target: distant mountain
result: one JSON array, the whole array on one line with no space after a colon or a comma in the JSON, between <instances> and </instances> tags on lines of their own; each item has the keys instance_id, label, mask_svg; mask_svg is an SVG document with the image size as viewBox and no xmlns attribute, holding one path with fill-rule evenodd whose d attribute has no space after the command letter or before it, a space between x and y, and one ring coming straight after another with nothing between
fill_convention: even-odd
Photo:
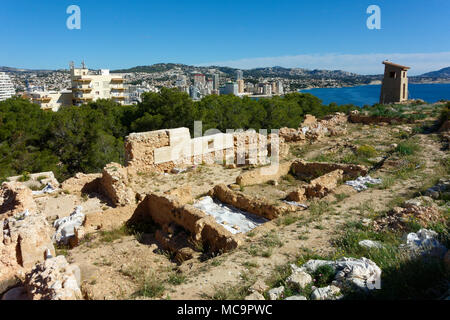
<instances>
[{"instance_id":1,"label":"distant mountain","mask_svg":"<svg viewBox=\"0 0 450 320\"><path fill-rule=\"evenodd\" d=\"M439 70L426 73L419 76L417 77L430 78L450 78L450 67L446 67Z\"/></svg>"},{"instance_id":2,"label":"distant mountain","mask_svg":"<svg viewBox=\"0 0 450 320\"><path fill-rule=\"evenodd\" d=\"M23 69L15 68L3 66L0 66L0 72L15 73L29 73L33 72L46 73L52 72L55 70L41 70Z\"/></svg>"},{"instance_id":3,"label":"distant mountain","mask_svg":"<svg viewBox=\"0 0 450 320\"><path fill-rule=\"evenodd\" d=\"M300 68L286 68L278 66L273 67L257 68L243 71L245 78L275 78L298 79L324 79L357 80L358 82L369 83L374 80L381 80L382 75L360 75L353 73L340 70L311 70ZM236 76L237 68L214 66L192 66L181 64L167 63L169 64L161 63L148 66L139 66L127 69L113 70L112 73L129 73L133 72L152 73L165 72L174 69L179 69L186 73L199 72L204 73L219 72L227 76L232 78Z\"/></svg>"}]
</instances>

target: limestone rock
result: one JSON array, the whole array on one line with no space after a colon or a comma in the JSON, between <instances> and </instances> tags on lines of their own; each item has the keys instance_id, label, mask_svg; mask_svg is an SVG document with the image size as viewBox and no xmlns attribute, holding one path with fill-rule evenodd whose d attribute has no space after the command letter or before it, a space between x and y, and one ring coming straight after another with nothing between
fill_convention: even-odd
<instances>
[{"instance_id":1,"label":"limestone rock","mask_svg":"<svg viewBox=\"0 0 450 320\"><path fill-rule=\"evenodd\" d=\"M125 168L119 164L115 163L109 163L103 170L102 177L100 183L100 191L111 200L114 205L119 206L123 206L135 203L136 201L136 196L134 192L128 184L128 173L127 168Z\"/></svg>"},{"instance_id":2,"label":"limestone rock","mask_svg":"<svg viewBox=\"0 0 450 320\"><path fill-rule=\"evenodd\" d=\"M0 194L0 215L11 216L21 213L27 210L34 213L36 212L37 208L36 204L33 198L32 191L22 183L13 181L14 182L5 182L1 185Z\"/></svg>"},{"instance_id":3,"label":"limestone rock","mask_svg":"<svg viewBox=\"0 0 450 320\"><path fill-rule=\"evenodd\" d=\"M288 298L284 299L285 300L307 300L307 298L303 296L299 295L293 295L295 296L286 297Z\"/></svg>"},{"instance_id":4,"label":"limestone rock","mask_svg":"<svg viewBox=\"0 0 450 320\"><path fill-rule=\"evenodd\" d=\"M284 286L281 286L277 288L274 288L268 291L268 293L270 300L277 300L281 298L284 293Z\"/></svg>"},{"instance_id":5,"label":"limestone rock","mask_svg":"<svg viewBox=\"0 0 450 320\"><path fill-rule=\"evenodd\" d=\"M268 287L263 280L259 279L251 286L249 290L252 292L257 292L262 293L268 290L269 289L269 285Z\"/></svg>"},{"instance_id":6,"label":"limestone rock","mask_svg":"<svg viewBox=\"0 0 450 320\"><path fill-rule=\"evenodd\" d=\"M99 185L102 174L91 174L77 173L75 176L64 181L61 185L61 189L66 192L73 193L80 193L85 192L83 193L98 192L99 190Z\"/></svg>"},{"instance_id":7,"label":"limestone rock","mask_svg":"<svg viewBox=\"0 0 450 320\"><path fill-rule=\"evenodd\" d=\"M46 251L54 254L55 250L51 238L52 231L46 220L41 216L28 211L0 221L0 293L13 286L17 283L18 279L22 279L25 272L30 270L37 262L44 261Z\"/></svg>"},{"instance_id":8,"label":"limestone rock","mask_svg":"<svg viewBox=\"0 0 450 320\"><path fill-rule=\"evenodd\" d=\"M313 281L312 276L307 273L303 271L298 271L293 273L286 279L286 283L295 288L299 289L303 289L309 284Z\"/></svg>"},{"instance_id":9,"label":"limestone rock","mask_svg":"<svg viewBox=\"0 0 450 320\"><path fill-rule=\"evenodd\" d=\"M80 288L80 270L77 266L71 265L67 262L64 256L59 256L57 257L48 259L34 267L31 272L26 275L25 284L25 288L30 299L35 300L81 300L82 296Z\"/></svg>"},{"instance_id":10,"label":"limestone rock","mask_svg":"<svg viewBox=\"0 0 450 320\"><path fill-rule=\"evenodd\" d=\"M312 292L311 297L312 300L335 300L340 298L340 288L333 285L332 285L325 287L321 288L317 288Z\"/></svg>"},{"instance_id":11,"label":"limestone rock","mask_svg":"<svg viewBox=\"0 0 450 320\"><path fill-rule=\"evenodd\" d=\"M368 248L375 248L379 249L384 247L383 246L380 242L376 241L368 240L363 240L358 243L361 247Z\"/></svg>"}]
</instances>

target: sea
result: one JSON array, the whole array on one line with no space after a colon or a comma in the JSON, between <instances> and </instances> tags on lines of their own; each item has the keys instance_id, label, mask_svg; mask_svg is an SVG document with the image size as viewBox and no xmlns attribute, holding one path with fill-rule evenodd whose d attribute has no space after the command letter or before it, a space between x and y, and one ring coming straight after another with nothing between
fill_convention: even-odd
<instances>
[{"instance_id":1,"label":"sea","mask_svg":"<svg viewBox=\"0 0 450 320\"><path fill-rule=\"evenodd\" d=\"M319 88L299 90L299 92L312 94L322 100L322 103L327 105L333 102L339 105L346 104L352 104L357 106L372 105L379 102L381 86L379 85L365 85L361 86L334 88ZM409 99L421 99L429 103L433 103L443 99L444 100L450 100L450 84L409 84Z\"/></svg>"}]
</instances>

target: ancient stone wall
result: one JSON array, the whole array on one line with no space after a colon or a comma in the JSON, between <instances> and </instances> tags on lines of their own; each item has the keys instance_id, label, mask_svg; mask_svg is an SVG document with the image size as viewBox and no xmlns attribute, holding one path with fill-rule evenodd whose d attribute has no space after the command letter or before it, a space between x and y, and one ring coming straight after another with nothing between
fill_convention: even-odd
<instances>
[{"instance_id":1,"label":"ancient stone wall","mask_svg":"<svg viewBox=\"0 0 450 320\"><path fill-rule=\"evenodd\" d=\"M210 196L239 209L265 218L271 220L276 218L288 212L295 211L298 209L286 204L275 204L269 203L269 201L263 198L253 198L241 192L232 190L225 185L216 185L209 193Z\"/></svg>"},{"instance_id":2,"label":"ancient stone wall","mask_svg":"<svg viewBox=\"0 0 450 320\"><path fill-rule=\"evenodd\" d=\"M272 170L270 167L262 167L252 170L247 171L239 175L236 179L236 183L242 186L246 186L266 183L272 180L276 180L275 181L288 174L290 170L292 162L288 161L289 162L284 162L279 164L277 168Z\"/></svg>"},{"instance_id":3,"label":"ancient stone wall","mask_svg":"<svg viewBox=\"0 0 450 320\"><path fill-rule=\"evenodd\" d=\"M281 128L279 132L281 137L288 142L310 142L319 141L326 136L334 136L341 135L346 133L346 125L348 118L344 113L336 113L319 120L317 120L314 116L307 114L305 117L304 122L300 125L298 129L288 128Z\"/></svg>"},{"instance_id":4,"label":"ancient stone wall","mask_svg":"<svg viewBox=\"0 0 450 320\"><path fill-rule=\"evenodd\" d=\"M213 252L220 251L225 252L233 249L237 247L239 243L239 239L220 225L210 216L189 204L183 205L170 195L158 195L153 193L146 196L146 198L140 203L132 217L128 223L134 225L147 221L151 221L161 226L163 232L159 236L167 246L171 247L169 234L176 234L177 229L182 228L194 242L201 243ZM180 240L174 240L179 244ZM176 248L177 244L172 243ZM179 251L184 248L178 248Z\"/></svg>"},{"instance_id":5,"label":"ancient stone wall","mask_svg":"<svg viewBox=\"0 0 450 320\"><path fill-rule=\"evenodd\" d=\"M115 206L123 206L131 204L136 203L136 196L133 190L129 186L128 172L126 168L117 163L109 163L103 170L102 177L100 180L100 189L99 191L109 198Z\"/></svg>"},{"instance_id":6,"label":"ancient stone wall","mask_svg":"<svg viewBox=\"0 0 450 320\"><path fill-rule=\"evenodd\" d=\"M361 165L347 164L334 163L316 162L308 162L301 160L297 160L293 162L291 167L293 174L302 179L313 179L325 174L339 169L343 171L343 176L345 180L350 179L354 179L359 176L363 176L367 175L368 171L367 167Z\"/></svg>"},{"instance_id":7,"label":"ancient stone wall","mask_svg":"<svg viewBox=\"0 0 450 320\"><path fill-rule=\"evenodd\" d=\"M265 136L253 131L246 131L229 134L220 133L191 139L188 127L131 134L125 140L126 166L131 169L142 172L147 171L168 172L174 168L198 164L211 164L215 163L224 164L248 165L249 164L260 165L269 163L273 148L274 153L279 153L283 156L287 155L289 149L283 139L276 139L275 135Z\"/></svg>"}]
</instances>

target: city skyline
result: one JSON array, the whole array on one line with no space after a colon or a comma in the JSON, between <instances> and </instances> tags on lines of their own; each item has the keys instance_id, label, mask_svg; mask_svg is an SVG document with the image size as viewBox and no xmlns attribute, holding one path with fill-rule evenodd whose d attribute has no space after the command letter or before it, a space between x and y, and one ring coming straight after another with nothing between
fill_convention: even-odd
<instances>
[{"instance_id":1,"label":"city skyline","mask_svg":"<svg viewBox=\"0 0 450 320\"><path fill-rule=\"evenodd\" d=\"M437 0L425 2L421 1L342 1L338 4L326 0L313 3L294 1L282 1L275 4L265 1L227 1L222 3L173 1L163 3L131 1L125 7L117 1L109 1L107 5L85 1L47 1L29 2L4 1L0 15L1 35L8 47L0 52L0 65L31 69L66 69L69 61L86 61L94 68L118 69L158 63L178 63L201 66L210 65L228 66L243 69L275 66L334 70L338 69L361 74L380 74L384 68L379 61L387 59L412 66L411 76L450 66L450 43L448 33L440 31L449 30L450 22L445 17L450 8L450 3ZM81 10L81 30L69 30L65 23L70 15L66 11L70 5L78 5ZM378 5L381 10L381 30L371 30L367 28L366 22L370 15L366 11L370 5Z\"/></svg>"}]
</instances>

